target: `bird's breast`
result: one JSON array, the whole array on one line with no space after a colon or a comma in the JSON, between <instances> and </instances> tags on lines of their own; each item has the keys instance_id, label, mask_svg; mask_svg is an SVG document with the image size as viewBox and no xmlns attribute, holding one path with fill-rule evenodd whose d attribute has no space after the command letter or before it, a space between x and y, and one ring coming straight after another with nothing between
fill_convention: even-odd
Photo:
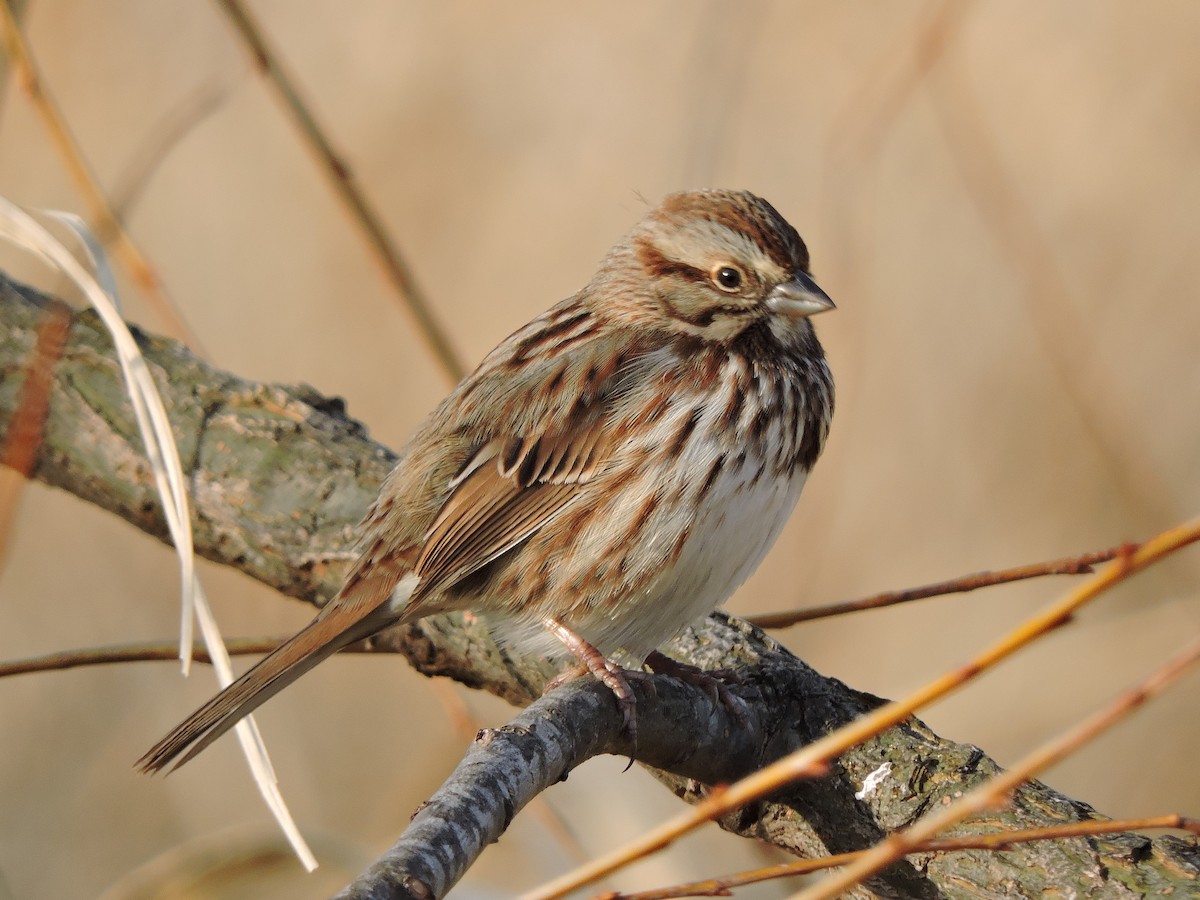
<instances>
[{"instance_id":1,"label":"bird's breast","mask_svg":"<svg viewBox=\"0 0 1200 900\"><path fill-rule=\"evenodd\" d=\"M554 528L530 541L530 556L550 559L535 585L549 608L570 609L565 621L606 654L622 649L637 660L719 605L755 570L784 527L803 487L809 469L793 463L804 428L822 427L798 415L802 402L780 400L780 386L755 375L744 360L733 359L711 372L709 384L700 379L644 380L626 398L626 417L613 423L628 435L607 467Z\"/></svg>"}]
</instances>

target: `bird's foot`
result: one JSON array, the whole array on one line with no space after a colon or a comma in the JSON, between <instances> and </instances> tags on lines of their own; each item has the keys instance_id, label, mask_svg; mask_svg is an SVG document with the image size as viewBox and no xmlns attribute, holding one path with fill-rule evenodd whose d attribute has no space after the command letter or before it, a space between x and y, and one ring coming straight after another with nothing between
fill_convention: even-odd
<instances>
[{"instance_id":1,"label":"bird's foot","mask_svg":"<svg viewBox=\"0 0 1200 900\"><path fill-rule=\"evenodd\" d=\"M544 624L578 660L578 665L566 670L550 681L546 688L546 693L575 677L585 674L590 674L610 689L616 699L623 721L623 733L627 736L630 746L630 760L628 769L636 759L637 740L636 700L630 682L640 681L653 691L653 682L647 673L627 669L607 658L594 646L556 619L547 618Z\"/></svg>"},{"instance_id":2,"label":"bird's foot","mask_svg":"<svg viewBox=\"0 0 1200 900\"><path fill-rule=\"evenodd\" d=\"M749 708L745 702L728 689L729 684L737 685L743 682L736 670L726 669L707 671L695 666L672 658L656 650L651 652L644 662L653 672L670 676L704 690L715 703L719 702L744 728L750 725Z\"/></svg>"}]
</instances>

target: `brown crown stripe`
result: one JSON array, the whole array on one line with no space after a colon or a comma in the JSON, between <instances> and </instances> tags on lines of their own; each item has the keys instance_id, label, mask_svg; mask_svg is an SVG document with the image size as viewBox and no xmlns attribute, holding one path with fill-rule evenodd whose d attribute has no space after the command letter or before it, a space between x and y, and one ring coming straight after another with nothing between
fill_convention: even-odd
<instances>
[{"instance_id":1,"label":"brown crown stripe","mask_svg":"<svg viewBox=\"0 0 1200 900\"><path fill-rule=\"evenodd\" d=\"M743 235L765 250L776 264L788 271L798 268L808 271L809 259L807 249L796 230L766 201L748 193L740 192L726 196L730 202L713 204L711 195L703 193L678 194L667 198L662 207L664 213L675 217L704 219Z\"/></svg>"}]
</instances>

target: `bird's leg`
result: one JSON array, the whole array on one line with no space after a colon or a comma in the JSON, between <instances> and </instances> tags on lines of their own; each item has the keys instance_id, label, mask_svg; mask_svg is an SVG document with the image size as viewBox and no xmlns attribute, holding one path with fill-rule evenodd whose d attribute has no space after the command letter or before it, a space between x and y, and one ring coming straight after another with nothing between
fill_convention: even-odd
<instances>
[{"instance_id":1,"label":"bird's leg","mask_svg":"<svg viewBox=\"0 0 1200 900\"><path fill-rule=\"evenodd\" d=\"M556 677L547 685L547 691L581 674L589 673L612 691L622 714L624 732L628 735L633 752L630 754L631 764L636 753L637 735L636 710L636 698L629 684L631 679L645 678L644 673L629 671L607 658L593 645L554 617L547 617L542 624L575 656L579 664Z\"/></svg>"},{"instance_id":2,"label":"bird's leg","mask_svg":"<svg viewBox=\"0 0 1200 900\"><path fill-rule=\"evenodd\" d=\"M669 676L702 689L716 702L720 702L743 726L749 725L749 713L745 702L728 690L727 683L737 684L741 679L733 669L725 669L709 672L667 656L656 650L647 655L645 663L653 672Z\"/></svg>"}]
</instances>

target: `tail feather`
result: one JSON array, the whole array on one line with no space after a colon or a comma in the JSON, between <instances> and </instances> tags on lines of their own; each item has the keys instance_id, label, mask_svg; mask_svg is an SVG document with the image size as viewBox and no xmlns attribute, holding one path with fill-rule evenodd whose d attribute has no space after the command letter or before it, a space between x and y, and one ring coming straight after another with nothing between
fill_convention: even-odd
<instances>
[{"instance_id":1,"label":"tail feather","mask_svg":"<svg viewBox=\"0 0 1200 900\"><path fill-rule=\"evenodd\" d=\"M134 766L141 771L149 773L161 771L173 762L172 770L186 763L262 704L316 665L347 645L371 635L401 618L387 602L395 579L367 579L356 586L355 597L340 596L325 607L313 621L198 709L151 748Z\"/></svg>"},{"instance_id":2,"label":"tail feather","mask_svg":"<svg viewBox=\"0 0 1200 900\"><path fill-rule=\"evenodd\" d=\"M173 768L185 763L234 726L237 722L305 672L339 649L338 645L331 643L309 648L301 639L307 636L303 631L262 660L233 683L208 701L151 748L135 765L142 772L158 772L186 751Z\"/></svg>"}]
</instances>

